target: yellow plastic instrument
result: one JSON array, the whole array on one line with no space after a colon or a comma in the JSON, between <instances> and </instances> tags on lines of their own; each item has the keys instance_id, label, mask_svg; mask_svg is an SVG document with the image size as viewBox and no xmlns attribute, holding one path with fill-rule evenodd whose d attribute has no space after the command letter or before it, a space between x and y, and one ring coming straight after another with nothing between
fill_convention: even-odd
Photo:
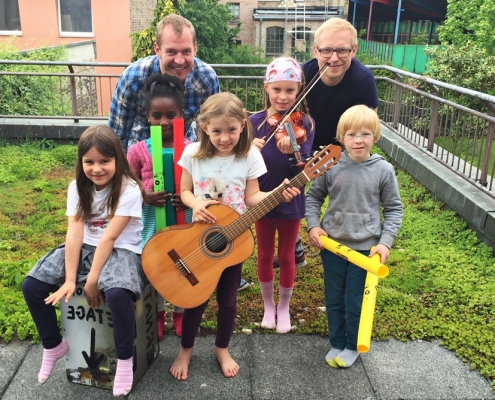
<instances>
[{"instance_id":1,"label":"yellow plastic instrument","mask_svg":"<svg viewBox=\"0 0 495 400\"><path fill-rule=\"evenodd\" d=\"M325 236L321 235L320 238L322 244L325 249L335 254L377 276L383 278L387 276L389 272L388 267L380 263L380 257L368 257Z\"/></svg>"}]
</instances>

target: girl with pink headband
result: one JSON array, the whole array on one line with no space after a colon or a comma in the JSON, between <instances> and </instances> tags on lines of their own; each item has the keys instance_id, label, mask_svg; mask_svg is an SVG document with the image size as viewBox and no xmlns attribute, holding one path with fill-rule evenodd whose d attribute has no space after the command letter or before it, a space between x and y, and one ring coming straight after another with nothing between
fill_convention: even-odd
<instances>
[{"instance_id":1,"label":"girl with pink headband","mask_svg":"<svg viewBox=\"0 0 495 400\"><path fill-rule=\"evenodd\" d=\"M304 187L300 187L301 195L293 198L289 203L281 203L255 223L258 250L257 267L259 281L264 304L264 313L261 326L268 329L275 329L279 333L288 333L291 329L289 306L295 280L295 265L294 252L301 221L305 213ZM300 92L304 89L303 73L297 61L288 57L280 57L271 62L266 70L264 86L265 94L264 109L249 117L255 131L255 137L253 144L260 150L266 165L268 172L258 178L261 191L271 191L285 178L291 179L300 172L301 165L297 165L292 144L288 135L277 141L266 136L271 132L270 117L277 114L282 115L292 109ZM307 112L304 99L298 106L302 116L302 125L306 132L306 140L298 146L301 158L306 161L310 156L314 134L314 122ZM275 307L274 290L274 274L272 265L275 251L275 238L278 231L278 257L280 266L279 295L278 305Z\"/></svg>"}]
</instances>

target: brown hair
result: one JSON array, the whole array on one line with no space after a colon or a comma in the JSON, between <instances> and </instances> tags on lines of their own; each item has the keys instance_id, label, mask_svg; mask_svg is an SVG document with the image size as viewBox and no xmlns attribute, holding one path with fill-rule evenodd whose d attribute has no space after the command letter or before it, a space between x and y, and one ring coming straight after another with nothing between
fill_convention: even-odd
<instances>
[{"instance_id":1,"label":"brown hair","mask_svg":"<svg viewBox=\"0 0 495 400\"><path fill-rule=\"evenodd\" d=\"M243 105L240 99L232 93L222 92L211 96L202 104L198 118L199 124L207 125L212 118L223 117L230 117L235 118L245 123L244 128L240 135L239 141L233 149L236 158L245 157L249 152L251 147L251 143L254 138L253 128L247 116ZM200 144L198 151L193 157L200 159L211 157L215 154L216 149L212 143L209 137L204 130L200 126L198 130L198 137Z\"/></svg>"},{"instance_id":2,"label":"brown hair","mask_svg":"<svg viewBox=\"0 0 495 400\"><path fill-rule=\"evenodd\" d=\"M184 26L189 28L191 32L193 40L193 44L196 44L196 36L194 27L190 21L183 17L179 15L175 14L169 14L162 19L157 25L156 38L156 42L159 47L161 46L161 42L163 30L165 26L169 24L172 25L174 32L179 36L181 35L183 30Z\"/></svg>"},{"instance_id":3,"label":"brown hair","mask_svg":"<svg viewBox=\"0 0 495 400\"><path fill-rule=\"evenodd\" d=\"M141 183L134 175L124 153L120 140L113 130L106 125L96 125L88 128L83 132L79 140L78 145L76 168L76 185L79 197L75 218L78 219L87 219L91 214L93 199L93 189L94 183L84 174L82 159L85 154L93 147L104 156L115 160L115 174L111 182L112 187L107 200L106 206L109 211L110 217L113 217L118 206L120 196L127 183L131 182L136 184L140 187L144 200L147 199Z\"/></svg>"},{"instance_id":4,"label":"brown hair","mask_svg":"<svg viewBox=\"0 0 495 400\"><path fill-rule=\"evenodd\" d=\"M336 137L339 142L343 143L345 133L350 130L364 127L373 133L373 143L376 143L380 138L380 121L376 112L372 109L365 105L357 105L352 107L351 107L344 112L340 118L338 123Z\"/></svg>"}]
</instances>

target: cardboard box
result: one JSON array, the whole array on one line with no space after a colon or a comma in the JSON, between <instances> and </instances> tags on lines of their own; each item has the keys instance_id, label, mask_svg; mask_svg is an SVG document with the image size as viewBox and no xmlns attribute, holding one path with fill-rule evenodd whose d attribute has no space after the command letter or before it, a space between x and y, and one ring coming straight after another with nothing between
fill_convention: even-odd
<instances>
[{"instance_id":1,"label":"cardboard box","mask_svg":"<svg viewBox=\"0 0 495 400\"><path fill-rule=\"evenodd\" d=\"M82 284L78 284L74 295L68 303L61 301L61 307L62 323L64 339L68 345L68 351L65 356L67 377L70 382L104 388L112 390L117 362L113 333L113 328L111 312L107 304L101 304L96 310L89 307L85 298ZM142 297L136 304L136 332L133 367L134 371L133 386L137 383L158 356L159 350L157 324L156 290L149 283L145 289Z\"/></svg>"}]
</instances>

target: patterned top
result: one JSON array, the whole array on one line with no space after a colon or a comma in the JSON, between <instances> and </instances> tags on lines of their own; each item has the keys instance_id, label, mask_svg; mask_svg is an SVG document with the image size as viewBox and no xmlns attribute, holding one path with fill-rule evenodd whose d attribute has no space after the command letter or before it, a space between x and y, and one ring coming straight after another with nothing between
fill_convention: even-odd
<instances>
[{"instance_id":1,"label":"patterned top","mask_svg":"<svg viewBox=\"0 0 495 400\"><path fill-rule=\"evenodd\" d=\"M215 156L203 159L199 159L191 157L198 151L199 143L194 143L186 147L178 163L182 167L191 174L193 182L193 192L196 197L205 200L217 200L226 205L231 207L240 214L246 212L245 195L246 181L256 179L267 172L262 156L257 148L252 147L246 157L236 159L234 155L227 157L219 157Z\"/></svg>"},{"instance_id":2,"label":"patterned top","mask_svg":"<svg viewBox=\"0 0 495 400\"><path fill-rule=\"evenodd\" d=\"M150 126L148 122L145 101L145 83L147 78L154 73L160 73L159 57L155 56L149 56L136 61L127 67L121 76L114 91L110 108L108 124L120 138L125 152L133 144L149 137ZM185 140L196 141L195 133L191 127L191 124L198 114L201 104L211 95L219 92L219 83L216 73L210 66L199 59L195 57L193 68L184 82L185 90L185 106L184 110L185 132Z\"/></svg>"}]
</instances>

